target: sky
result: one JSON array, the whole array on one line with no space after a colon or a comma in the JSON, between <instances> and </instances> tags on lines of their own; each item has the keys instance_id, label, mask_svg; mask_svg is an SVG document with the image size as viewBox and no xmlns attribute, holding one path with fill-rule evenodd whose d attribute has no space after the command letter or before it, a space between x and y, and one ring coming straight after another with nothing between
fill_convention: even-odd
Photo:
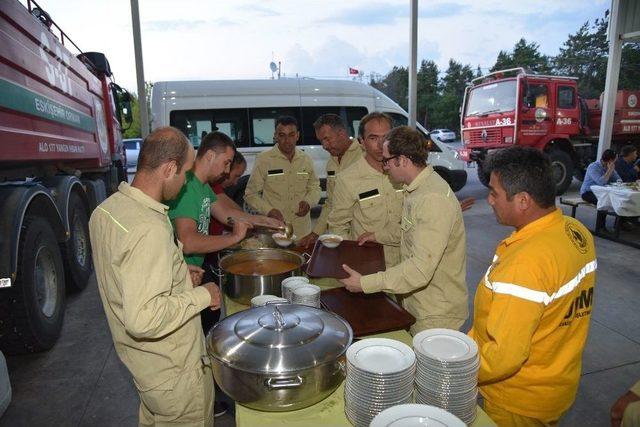
<instances>
[{"instance_id":1,"label":"sky","mask_svg":"<svg viewBox=\"0 0 640 427\"><path fill-rule=\"evenodd\" d=\"M280 61L282 74L287 77L348 78L349 67L361 70L366 76L372 73L386 74L394 65L408 66L410 0L361 1L309 0L215 0L139 0L145 81L272 78L268 63ZM610 6L610 0L537 0L525 2L510 0L421 0L419 4L418 39L418 59L434 60L442 72L446 69L450 58L485 70L493 66L499 50L511 50L520 37L539 43L542 54L556 55L563 42L585 22L601 18ZM136 93L136 80L130 5L130 0L37 0L73 41L84 51L100 51L107 55L117 83Z\"/></svg>"}]
</instances>

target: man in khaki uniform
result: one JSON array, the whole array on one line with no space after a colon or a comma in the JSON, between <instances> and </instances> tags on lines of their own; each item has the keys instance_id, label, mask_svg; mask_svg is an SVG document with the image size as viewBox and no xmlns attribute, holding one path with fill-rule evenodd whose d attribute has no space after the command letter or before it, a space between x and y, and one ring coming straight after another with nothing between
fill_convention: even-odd
<instances>
[{"instance_id":1,"label":"man in khaki uniform","mask_svg":"<svg viewBox=\"0 0 640 427\"><path fill-rule=\"evenodd\" d=\"M370 293L383 291L397 294L404 308L416 317L417 321L411 328L411 333L415 334L424 329L435 328L459 329L468 317L468 295L465 280L465 234L460 205L449 185L426 163L428 154L423 137L419 132L406 126L402 126L393 129L386 137L383 146L383 166L393 180L405 184L405 197L401 222L401 263L383 272L362 276L348 266L343 266L350 276L342 281L349 291Z\"/></svg>"},{"instance_id":2,"label":"man in khaki uniform","mask_svg":"<svg viewBox=\"0 0 640 427\"><path fill-rule=\"evenodd\" d=\"M212 426L213 422L213 378L198 313L205 308L218 308L220 304L219 288L212 282L194 288L182 252L182 246L174 237L172 226L167 215L168 207L160 202L176 197L185 181L185 173L194 163L194 152L187 138L177 129L166 127L152 132L145 140L139 156L138 170L131 186L126 183L120 184L119 191L98 206L92 215L89 227L98 286L117 354L131 373L140 397L139 424L144 426L159 425Z\"/></svg>"},{"instance_id":3,"label":"man in khaki uniform","mask_svg":"<svg viewBox=\"0 0 640 427\"><path fill-rule=\"evenodd\" d=\"M392 129L392 119L384 113L372 112L361 119L359 127L359 140L366 153L338 175L333 193L333 206L328 218L328 227L330 232L352 240L366 239L376 241L384 245L384 250L386 267L390 268L400 262L400 221L402 213L403 191L401 184L392 182L384 171L382 165L382 145L385 135Z\"/></svg>"},{"instance_id":4,"label":"man in khaki uniform","mask_svg":"<svg viewBox=\"0 0 640 427\"><path fill-rule=\"evenodd\" d=\"M245 201L253 209L272 218L292 224L295 235L299 237L307 234L311 229L310 208L318 203L320 196L319 180L315 173L312 159L295 146L299 138L299 133L296 118L285 116L277 119L275 130L276 145L271 149L258 155L245 191Z\"/></svg>"},{"instance_id":5,"label":"man in khaki uniform","mask_svg":"<svg viewBox=\"0 0 640 427\"><path fill-rule=\"evenodd\" d=\"M323 147L331 156L327 162L326 169L326 198L320 215L312 232L305 236L299 241L300 245L306 247L312 245L317 240L318 236L326 232L328 227L327 225L328 217L333 205L333 192L338 174L363 156L362 147L349 137L349 133L346 126L340 117L335 114L326 114L318 118L314 123L314 127L317 139L320 141Z\"/></svg>"}]
</instances>

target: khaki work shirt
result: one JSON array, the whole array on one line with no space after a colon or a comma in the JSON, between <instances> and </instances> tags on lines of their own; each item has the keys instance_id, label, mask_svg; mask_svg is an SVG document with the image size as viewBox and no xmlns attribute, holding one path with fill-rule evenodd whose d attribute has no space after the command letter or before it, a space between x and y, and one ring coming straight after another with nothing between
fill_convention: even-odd
<instances>
[{"instance_id":1,"label":"khaki work shirt","mask_svg":"<svg viewBox=\"0 0 640 427\"><path fill-rule=\"evenodd\" d=\"M168 207L154 200L141 191L122 182L118 191L94 210L89 225L97 282L102 301L117 353L132 375L137 388L142 392L158 387L201 363L201 358L206 355L205 342L199 315L200 311L208 307L210 302L210 293L203 287L193 287L182 252L182 245L175 240L172 227L167 215Z\"/></svg>"},{"instance_id":2,"label":"khaki work shirt","mask_svg":"<svg viewBox=\"0 0 640 427\"><path fill-rule=\"evenodd\" d=\"M333 204L333 192L338 174L347 168L363 156L363 151L361 145L354 139L340 160L335 156L331 156L327 162L326 169L327 176L326 181L326 198L320 215L313 230L315 234L320 235L326 232L328 228L328 217L331 211Z\"/></svg>"},{"instance_id":3,"label":"khaki work shirt","mask_svg":"<svg viewBox=\"0 0 640 427\"><path fill-rule=\"evenodd\" d=\"M314 170L312 159L296 147L294 158L290 162L276 145L271 149L258 155L245 191L245 200L250 207L259 213L265 215L275 208L281 212L285 220L293 225L294 233L299 239L310 232L311 226L310 212L301 217L295 215L299 208L299 201L306 201L311 207L316 206L320 198L320 191L319 180Z\"/></svg>"},{"instance_id":4,"label":"khaki work shirt","mask_svg":"<svg viewBox=\"0 0 640 427\"><path fill-rule=\"evenodd\" d=\"M378 171L371 167L364 157L360 157L357 161L338 175L333 192L333 206L328 218L328 230L345 238L355 240L362 234L366 232L375 232L376 240L384 246L385 261L387 269L400 263L400 226L403 202L403 189L401 185L392 182L387 174Z\"/></svg>"},{"instance_id":5,"label":"khaki work shirt","mask_svg":"<svg viewBox=\"0 0 640 427\"><path fill-rule=\"evenodd\" d=\"M361 284L365 293L383 291L398 294L404 308L417 318L416 324L410 329L412 334L431 327L443 327L459 329L468 317L468 294L465 279L466 251L465 246L465 230L459 203L454 193L445 181L429 165L407 186L401 222L401 263L385 271L362 277Z\"/></svg>"}]
</instances>

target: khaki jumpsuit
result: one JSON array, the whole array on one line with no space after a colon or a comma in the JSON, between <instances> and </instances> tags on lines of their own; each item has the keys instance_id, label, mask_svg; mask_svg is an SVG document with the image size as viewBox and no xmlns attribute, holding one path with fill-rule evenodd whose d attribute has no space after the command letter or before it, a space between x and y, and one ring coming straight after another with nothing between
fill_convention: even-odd
<instances>
[{"instance_id":1,"label":"khaki jumpsuit","mask_svg":"<svg viewBox=\"0 0 640 427\"><path fill-rule=\"evenodd\" d=\"M298 211L300 201L306 201L310 207L316 206L320 198L320 191L319 180L316 175L311 158L296 147L294 158L290 162L276 145L271 149L258 155L245 191L245 200L250 207L259 213L265 215L275 208L281 212L286 222L293 224L294 233L299 239L311 231L311 225L310 212L301 217L294 214Z\"/></svg>"},{"instance_id":2,"label":"khaki jumpsuit","mask_svg":"<svg viewBox=\"0 0 640 427\"><path fill-rule=\"evenodd\" d=\"M360 144L353 140L350 145L340 160L335 156L331 156L327 162L326 169L327 174L326 185L326 199L319 217L313 230L315 234L320 235L326 232L328 227L327 223L329 214L331 211L333 203L333 192L338 174L347 168L356 161L363 156L363 151Z\"/></svg>"},{"instance_id":3,"label":"khaki jumpsuit","mask_svg":"<svg viewBox=\"0 0 640 427\"><path fill-rule=\"evenodd\" d=\"M174 239L173 229L167 215L168 207L154 200L138 189L122 182L118 191L94 210L89 225L98 287L117 354L131 374L140 397L139 425L160 425L209 426L213 425L213 378L210 363L206 355L205 341L198 313L209 306L210 294L204 287L193 287L182 252L182 245Z\"/></svg>"},{"instance_id":4,"label":"khaki jumpsuit","mask_svg":"<svg viewBox=\"0 0 640 427\"><path fill-rule=\"evenodd\" d=\"M378 242L384 245L384 250L386 267L390 268L400 262L400 222L402 214L403 196L403 189L401 185L392 183L387 174L379 172L369 165L365 157L360 157L357 161L338 175L333 192L333 206L328 218L328 227L330 232L338 234L344 238L355 240L362 234L366 232L374 232Z\"/></svg>"},{"instance_id":5,"label":"khaki jumpsuit","mask_svg":"<svg viewBox=\"0 0 640 427\"><path fill-rule=\"evenodd\" d=\"M465 232L460 205L454 193L445 181L435 172L431 166L427 166L405 189L406 191L401 222L401 263L385 271L362 277L361 284L365 293L383 291L396 294L406 310L416 317L417 321L410 329L413 335L425 329L436 328L459 329L468 317L468 295L465 278L466 253L465 242Z\"/></svg>"}]
</instances>

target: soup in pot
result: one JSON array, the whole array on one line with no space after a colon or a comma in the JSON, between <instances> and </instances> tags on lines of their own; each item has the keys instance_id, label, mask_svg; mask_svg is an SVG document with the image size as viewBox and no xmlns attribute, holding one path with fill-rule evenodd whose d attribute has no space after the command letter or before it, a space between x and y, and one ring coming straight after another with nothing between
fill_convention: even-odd
<instances>
[{"instance_id":1,"label":"soup in pot","mask_svg":"<svg viewBox=\"0 0 640 427\"><path fill-rule=\"evenodd\" d=\"M290 261L280 260L247 260L232 265L225 269L230 273L237 275L251 275L255 276L270 275L275 275L291 271L299 267L299 264Z\"/></svg>"}]
</instances>

